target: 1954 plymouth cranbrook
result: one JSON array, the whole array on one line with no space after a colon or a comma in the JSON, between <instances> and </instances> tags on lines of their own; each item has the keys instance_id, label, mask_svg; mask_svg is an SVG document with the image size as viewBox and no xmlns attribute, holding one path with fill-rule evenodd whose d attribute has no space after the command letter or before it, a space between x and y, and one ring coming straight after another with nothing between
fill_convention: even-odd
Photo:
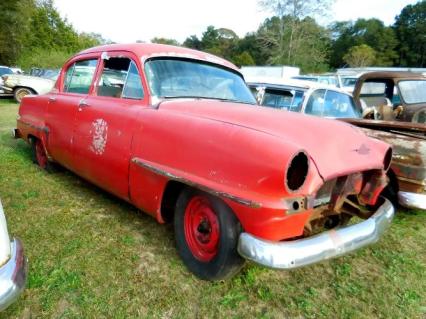
<instances>
[{"instance_id":1,"label":"1954 plymouth cranbrook","mask_svg":"<svg viewBox=\"0 0 426 319\"><path fill-rule=\"evenodd\" d=\"M151 44L99 46L79 53L64 65L53 91L46 95L25 97L21 104L15 137L21 137L31 144L35 160L42 168L49 169L52 162L57 162L100 187L133 204L162 223L173 220L178 253L189 270L201 278L211 280L223 279L237 273L245 258L273 268L288 269L307 265L350 252L377 240L389 225L394 213L393 206L379 195L387 184L386 172L390 164L392 152L388 144L366 137L359 129L344 123L259 107L236 67L228 62L212 55L184 48ZM346 226L353 215L365 220Z\"/></svg>"}]
</instances>

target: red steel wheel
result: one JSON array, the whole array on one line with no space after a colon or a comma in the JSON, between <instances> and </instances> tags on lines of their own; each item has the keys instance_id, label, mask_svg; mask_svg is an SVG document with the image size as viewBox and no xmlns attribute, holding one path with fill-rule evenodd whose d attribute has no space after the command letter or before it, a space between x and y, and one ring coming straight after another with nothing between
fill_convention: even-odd
<instances>
[{"instance_id":1,"label":"red steel wheel","mask_svg":"<svg viewBox=\"0 0 426 319\"><path fill-rule=\"evenodd\" d=\"M224 202L220 198L189 187L183 190L178 197L175 209L174 219L175 237L177 250L184 263L188 269L201 279L210 280L222 280L230 277L240 270L244 262L237 251L237 247L239 236L241 232L241 226L232 209Z\"/></svg>"},{"instance_id":2,"label":"red steel wheel","mask_svg":"<svg viewBox=\"0 0 426 319\"><path fill-rule=\"evenodd\" d=\"M44 149L44 147L41 141L40 140L36 140L35 144L35 148L37 164L43 169L45 169L48 163L48 159Z\"/></svg>"},{"instance_id":3,"label":"red steel wheel","mask_svg":"<svg viewBox=\"0 0 426 319\"><path fill-rule=\"evenodd\" d=\"M41 140L32 137L31 141L33 162L40 166L40 168L47 171L47 172L51 172L53 171L52 164L49 160L46 153L44 146Z\"/></svg>"},{"instance_id":4,"label":"red steel wheel","mask_svg":"<svg viewBox=\"0 0 426 319\"><path fill-rule=\"evenodd\" d=\"M207 198L202 196L194 196L187 205L184 216L184 226L185 238L188 244L188 246L195 258L203 262L209 262L217 253L219 241L219 222L217 217Z\"/></svg>"}]
</instances>

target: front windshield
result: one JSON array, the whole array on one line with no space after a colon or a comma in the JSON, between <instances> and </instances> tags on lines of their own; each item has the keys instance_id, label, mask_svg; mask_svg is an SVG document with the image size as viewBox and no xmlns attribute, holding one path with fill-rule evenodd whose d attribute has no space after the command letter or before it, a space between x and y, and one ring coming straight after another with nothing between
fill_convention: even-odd
<instances>
[{"instance_id":1,"label":"front windshield","mask_svg":"<svg viewBox=\"0 0 426 319\"><path fill-rule=\"evenodd\" d=\"M150 89L152 95L159 98L183 98L187 97L194 98L203 98L225 100L244 103L256 104L255 99L241 77L237 74L231 71L221 67L202 62L177 59L155 59L147 62L145 67L148 82Z\"/></svg>"},{"instance_id":2,"label":"front windshield","mask_svg":"<svg viewBox=\"0 0 426 319\"><path fill-rule=\"evenodd\" d=\"M400 81L398 85L399 85L400 93L403 99L407 104L426 103L426 80L407 80L405 81Z\"/></svg>"}]
</instances>

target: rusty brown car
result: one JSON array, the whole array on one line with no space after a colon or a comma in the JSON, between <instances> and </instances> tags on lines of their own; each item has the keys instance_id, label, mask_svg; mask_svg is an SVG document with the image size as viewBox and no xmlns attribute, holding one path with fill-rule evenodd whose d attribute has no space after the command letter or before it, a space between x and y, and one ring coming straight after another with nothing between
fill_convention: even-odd
<instances>
[{"instance_id":1,"label":"rusty brown car","mask_svg":"<svg viewBox=\"0 0 426 319\"><path fill-rule=\"evenodd\" d=\"M380 120L393 120L418 123L426 123L426 78L422 73L404 72L388 72L371 72L363 74L357 81L353 94L355 101L364 110L364 114L368 117Z\"/></svg>"},{"instance_id":2,"label":"rusty brown car","mask_svg":"<svg viewBox=\"0 0 426 319\"><path fill-rule=\"evenodd\" d=\"M385 191L385 196L405 207L421 209L426 210L426 125L422 124L377 120L367 120L361 118L361 109L356 104L350 94L338 88L318 83L285 79L263 78L246 79L259 104L269 107L323 117L339 119L359 127L368 135L391 144L393 148L393 155L391 167L387 174L391 182Z\"/></svg>"}]
</instances>

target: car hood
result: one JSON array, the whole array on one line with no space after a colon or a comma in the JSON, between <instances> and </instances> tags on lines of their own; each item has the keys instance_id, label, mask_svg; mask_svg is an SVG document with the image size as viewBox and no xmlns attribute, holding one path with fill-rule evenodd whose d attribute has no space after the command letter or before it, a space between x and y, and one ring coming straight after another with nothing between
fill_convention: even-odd
<instances>
[{"instance_id":1,"label":"car hood","mask_svg":"<svg viewBox=\"0 0 426 319\"><path fill-rule=\"evenodd\" d=\"M182 99L178 100L167 100L160 103L159 109L165 111L174 111L191 116L217 121L231 125L235 125L245 129L255 130L270 135L307 152L316 165L319 173L325 180L359 171L382 168L385 154L389 146L383 142L367 137L360 129L346 123L280 110L245 104L225 102L214 100L197 100Z\"/></svg>"}]
</instances>

